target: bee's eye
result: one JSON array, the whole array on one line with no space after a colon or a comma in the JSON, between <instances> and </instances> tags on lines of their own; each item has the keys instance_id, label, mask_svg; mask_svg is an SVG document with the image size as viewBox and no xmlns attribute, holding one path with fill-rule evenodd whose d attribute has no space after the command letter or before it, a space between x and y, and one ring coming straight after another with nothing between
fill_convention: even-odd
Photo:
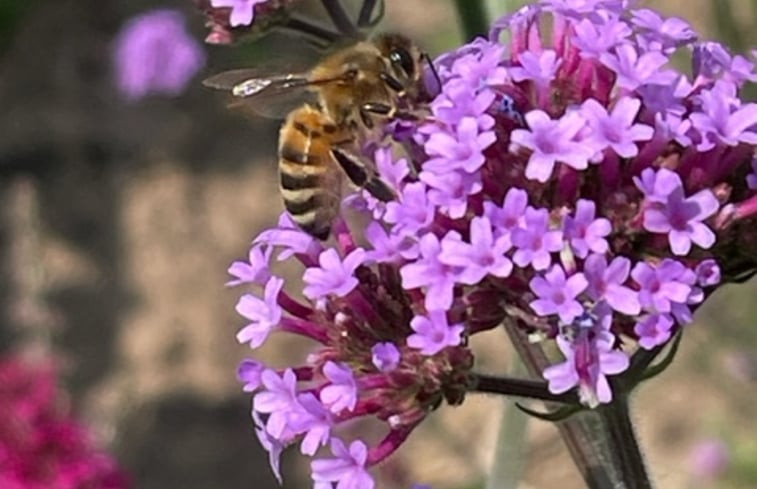
<instances>
[{"instance_id":1,"label":"bee's eye","mask_svg":"<svg viewBox=\"0 0 757 489\"><path fill-rule=\"evenodd\" d=\"M402 47L397 47L391 51L389 56L392 64L398 67L406 74L408 78L412 78L415 71L415 64L411 55L408 50Z\"/></svg>"}]
</instances>

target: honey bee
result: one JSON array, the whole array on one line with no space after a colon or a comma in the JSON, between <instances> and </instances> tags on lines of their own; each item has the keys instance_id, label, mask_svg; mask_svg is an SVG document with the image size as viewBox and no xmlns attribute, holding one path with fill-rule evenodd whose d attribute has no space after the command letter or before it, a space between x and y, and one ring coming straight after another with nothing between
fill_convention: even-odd
<instances>
[{"instance_id":1,"label":"honey bee","mask_svg":"<svg viewBox=\"0 0 757 489\"><path fill-rule=\"evenodd\" d=\"M382 34L369 41L362 41L329 55L307 72L300 74L292 73L262 76L250 70L233 70L216 75L203 82L208 87L229 91L234 98L249 104L253 110L263 114L279 99L300 91L311 99L288 113L280 130L278 151L279 187L286 209L295 223L304 231L321 240L329 238L332 222L339 212L343 174L357 187L364 188L382 202L395 198L393 192L361 154L362 146L381 129L377 122L395 118L414 118L412 111L415 104L425 96L423 65L429 59L411 40L399 34Z\"/></svg>"}]
</instances>

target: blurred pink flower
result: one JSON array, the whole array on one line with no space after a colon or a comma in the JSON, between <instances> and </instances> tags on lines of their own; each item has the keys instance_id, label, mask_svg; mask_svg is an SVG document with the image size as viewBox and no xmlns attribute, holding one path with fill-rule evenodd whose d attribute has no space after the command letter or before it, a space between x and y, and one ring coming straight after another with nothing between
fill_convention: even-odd
<instances>
[{"instance_id":1,"label":"blurred pink flower","mask_svg":"<svg viewBox=\"0 0 757 489\"><path fill-rule=\"evenodd\" d=\"M176 10L155 10L135 17L128 21L117 36L114 55L116 82L120 91L129 99L138 99L150 94L158 94L176 96L182 93L189 82L205 64L205 54L200 44L187 32L183 16Z\"/></svg>"},{"instance_id":2,"label":"blurred pink flower","mask_svg":"<svg viewBox=\"0 0 757 489\"><path fill-rule=\"evenodd\" d=\"M724 441L717 439L707 439L699 442L693 447L690 453L689 460L690 471L698 478L711 479L717 478L723 474L729 465L730 459L730 452Z\"/></svg>"},{"instance_id":3,"label":"blurred pink flower","mask_svg":"<svg viewBox=\"0 0 757 489\"><path fill-rule=\"evenodd\" d=\"M4 489L125 489L131 486L127 478L110 456L95 449L89 432L63 408L58 396L54 369L48 364L34 365L18 357L0 358L0 454L0 487Z\"/></svg>"}]
</instances>

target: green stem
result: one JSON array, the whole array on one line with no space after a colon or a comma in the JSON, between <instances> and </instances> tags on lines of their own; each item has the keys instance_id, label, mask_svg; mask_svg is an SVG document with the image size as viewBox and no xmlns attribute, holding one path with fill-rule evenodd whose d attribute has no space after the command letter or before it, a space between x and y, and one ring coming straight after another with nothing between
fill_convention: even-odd
<instances>
[{"instance_id":1,"label":"green stem","mask_svg":"<svg viewBox=\"0 0 757 489\"><path fill-rule=\"evenodd\" d=\"M580 472L589 489L630 489L635 487L627 484L622 480L611 450L608 438L605 434L604 426L602 420L596 411L584 411L556 424L559 432L576 466ZM539 344L532 344L514 319L505 320L505 328L518 354L530 373L535 377L541 377L541 372L551 363Z\"/></svg>"},{"instance_id":2,"label":"green stem","mask_svg":"<svg viewBox=\"0 0 757 489\"><path fill-rule=\"evenodd\" d=\"M527 425L529 420L527 415L517 409L511 401L503 399L502 403L503 411L492 466L486 484L486 489L518 489L525 464L526 440ZM513 358L511 372L517 375L525 374L525 368L517 358Z\"/></svg>"},{"instance_id":3,"label":"green stem","mask_svg":"<svg viewBox=\"0 0 757 489\"><path fill-rule=\"evenodd\" d=\"M619 470L621 478L625 483L624 487L630 489L654 489L647 472L642 454L639 447L629 412L628 400L625 394L617 392L613 402L598 409L598 413L603 422L605 435L609 441L611 452L616 460L616 466Z\"/></svg>"},{"instance_id":4,"label":"green stem","mask_svg":"<svg viewBox=\"0 0 757 489\"><path fill-rule=\"evenodd\" d=\"M578 400L574 393L558 394L554 394L548 391L546 382L541 381L511 377L500 377L474 373L470 375L473 383L472 391L541 400L561 403L576 404Z\"/></svg>"},{"instance_id":5,"label":"green stem","mask_svg":"<svg viewBox=\"0 0 757 489\"><path fill-rule=\"evenodd\" d=\"M729 0L718 0L711 2L711 10L718 33L719 37L726 41L726 44L730 46L735 52L740 52L744 50L745 46L744 40L734 16L734 9Z\"/></svg>"},{"instance_id":6,"label":"green stem","mask_svg":"<svg viewBox=\"0 0 757 489\"><path fill-rule=\"evenodd\" d=\"M489 29L489 25L486 6L484 0L453 0L465 40L468 41L478 36L486 36Z\"/></svg>"}]
</instances>

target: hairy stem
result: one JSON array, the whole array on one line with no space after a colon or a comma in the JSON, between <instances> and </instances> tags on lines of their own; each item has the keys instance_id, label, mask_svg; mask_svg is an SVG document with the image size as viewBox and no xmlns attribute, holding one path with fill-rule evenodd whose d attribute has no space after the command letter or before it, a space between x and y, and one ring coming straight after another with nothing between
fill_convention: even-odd
<instances>
[{"instance_id":1,"label":"hairy stem","mask_svg":"<svg viewBox=\"0 0 757 489\"><path fill-rule=\"evenodd\" d=\"M627 397L622 393L617 393L612 403L598 409L598 413L602 419L612 452L617 460L617 466L627 489L654 489L647 472L643 457L640 450L630 416Z\"/></svg>"},{"instance_id":2,"label":"hairy stem","mask_svg":"<svg viewBox=\"0 0 757 489\"><path fill-rule=\"evenodd\" d=\"M581 474L589 489L630 489L635 486L629 485L622 479L609 445L608 440L604 433L604 425L596 411L584 411L556 424L557 429L566 445L573 460ZM514 319L510 318L505 321L505 328L515 348L531 375L540 377L542 372L550 363L540 345L530 343L523 331Z\"/></svg>"},{"instance_id":3,"label":"hairy stem","mask_svg":"<svg viewBox=\"0 0 757 489\"><path fill-rule=\"evenodd\" d=\"M529 419L526 414L516 408L512 401L504 399L501 401L502 407L502 418L500 423L492 466L489 472L486 483L486 489L515 489L519 487L526 462L526 436ZM519 360L515 357L511 360L512 366L509 370L516 375L523 375L525 368Z\"/></svg>"}]
</instances>

